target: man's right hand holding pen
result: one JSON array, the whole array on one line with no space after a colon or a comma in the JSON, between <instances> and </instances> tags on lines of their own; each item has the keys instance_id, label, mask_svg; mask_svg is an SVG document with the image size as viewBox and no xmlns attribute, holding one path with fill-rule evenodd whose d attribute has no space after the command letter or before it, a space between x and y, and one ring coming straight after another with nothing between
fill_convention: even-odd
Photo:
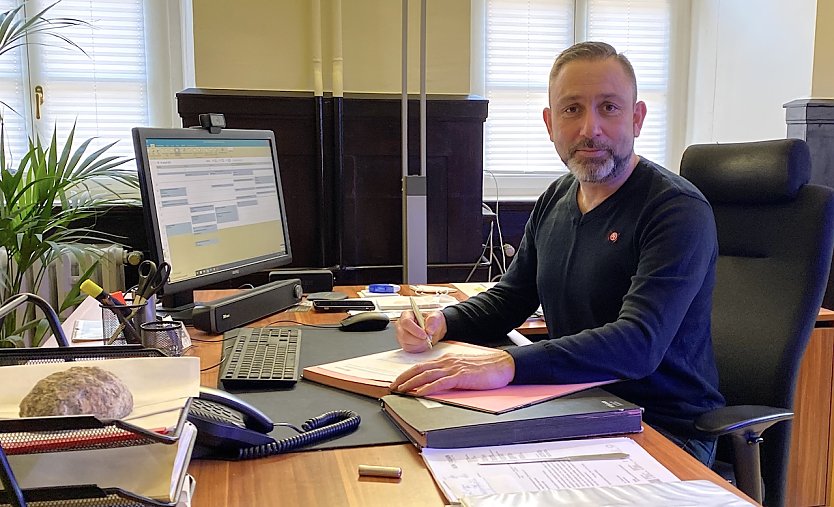
<instances>
[{"instance_id":1,"label":"man's right hand holding pen","mask_svg":"<svg viewBox=\"0 0 834 507\"><path fill-rule=\"evenodd\" d=\"M397 322L396 329L396 334L398 342L403 350L410 353L418 353L429 349L431 344L436 343L443 339L447 331L445 317L441 311L432 311L426 315L421 326L417 316L419 309L415 311L403 311Z\"/></svg>"},{"instance_id":2,"label":"man's right hand holding pen","mask_svg":"<svg viewBox=\"0 0 834 507\"><path fill-rule=\"evenodd\" d=\"M505 351L496 349L493 354L479 355L445 354L435 359L413 365L394 380L390 386L391 392L407 392L422 396L452 389L485 390L503 387L514 379L515 370L514 359ZM396 325L397 339L402 349L410 353L424 352L429 349L428 340L430 336L434 345L443 339L448 331L444 314L440 311L433 311L426 316L422 328L418 322L415 311L403 311Z\"/></svg>"}]
</instances>

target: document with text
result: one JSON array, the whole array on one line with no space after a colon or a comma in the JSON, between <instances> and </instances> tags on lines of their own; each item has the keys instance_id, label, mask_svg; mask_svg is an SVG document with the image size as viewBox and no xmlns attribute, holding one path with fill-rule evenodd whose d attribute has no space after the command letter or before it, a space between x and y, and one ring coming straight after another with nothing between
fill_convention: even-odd
<instances>
[{"instance_id":1,"label":"document with text","mask_svg":"<svg viewBox=\"0 0 834 507\"><path fill-rule=\"evenodd\" d=\"M484 495L575 488L582 488L677 481L679 479L630 438L619 437L547 442L501 446L448 449L423 448L421 454L432 475L449 502L457 503L462 496Z\"/></svg>"}]
</instances>

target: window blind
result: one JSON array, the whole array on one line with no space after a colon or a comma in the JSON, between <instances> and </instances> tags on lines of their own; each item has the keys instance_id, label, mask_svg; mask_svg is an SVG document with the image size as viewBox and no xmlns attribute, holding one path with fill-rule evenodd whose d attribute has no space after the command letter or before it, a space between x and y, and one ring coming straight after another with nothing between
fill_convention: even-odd
<instances>
[{"instance_id":1,"label":"window blind","mask_svg":"<svg viewBox=\"0 0 834 507\"><path fill-rule=\"evenodd\" d=\"M485 87L489 105L489 113L485 128L485 164L488 171L497 176L543 173L552 173L557 165L561 165L548 138L542 119L542 109L547 103L547 77L555 56L572 43L574 35L573 0L534 0L523 2L511 0L488 0L486 22L486 70Z\"/></svg>"},{"instance_id":2,"label":"window blind","mask_svg":"<svg viewBox=\"0 0 834 507\"><path fill-rule=\"evenodd\" d=\"M0 55L0 102L0 116L3 120L5 139L7 150L7 157L12 157L15 166L28 148L27 123L26 119L28 103L25 93L24 82L22 78L25 67L25 51L21 46ZM17 2L13 0L0 0L0 11L5 12L17 7Z\"/></svg>"},{"instance_id":3,"label":"window blind","mask_svg":"<svg viewBox=\"0 0 834 507\"><path fill-rule=\"evenodd\" d=\"M554 59L565 48L580 40L603 40L627 55L635 68L638 84L638 98L647 103L648 113L641 135L634 144L637 153L663 165L667 158L667 121L672 8L669 0L487 0L485 28L485 93L489 101L489 115L485 128L485 195L501 189L499 196L536 197L545 185L566 171L548 137L542 118L542 110L547 104L547 78Z\"/></svg>"},{"instance_id":4,"label":"window blind","mask_svg":"<svg viewBox=\"0 0 834 507\"><path fill-rule=\"evenodd\" d=\"M668 0L593 0L588 3L588 16L587 39L607 42L626 55L634 68L638 84L638 99L646 102L648 111L640 137L635 140L635 152L664 166L667 159L667 92L670 78L671 18L671 7Z\"/></svg>"},{"instance_id":5,"label":"window blind","mask_svg":"<svg viewBox=\"0 0 834 507\"><path fill-rule=\"evenodd\" d=\"M68 17L82 19L89 22L89 26L79 26L63 29L61 33L78 45L85 53L52 40L43 40L44 44L30 46L33 63L30 67L30 78L33 84L42 84L45 94L42 119L36 122L36 127L42 138L48 139L57 124L59 140L65 138L73 123L77 124L75 141L95 137L96 147L120 140L108 153L133 158L130 128L149 124L143 0L63 0L48 12L51 17Z\"/></svg>"}]
</instances>

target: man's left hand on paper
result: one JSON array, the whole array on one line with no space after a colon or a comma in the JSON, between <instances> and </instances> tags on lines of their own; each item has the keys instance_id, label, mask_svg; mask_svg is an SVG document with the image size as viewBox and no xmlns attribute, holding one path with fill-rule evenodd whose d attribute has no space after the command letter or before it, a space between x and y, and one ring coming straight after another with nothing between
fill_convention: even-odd
<instances>
[{"instance_id":1,"label":"man's left hand on paper","mask_svg":"<svg viewBox=\"0 0 834 507\"><path fill-rule=\"evenodd\" d=\"M453 389L468 390L486 390L504 387L513 379L515 371L514 361L508 352L497 350L492 354L475 356L452 354L445 355L435 360L416 364L398 376L391 385L391 390L395 392L408 392L414 390L414 395L423 396Z\"/></svg>"}]
</instances>

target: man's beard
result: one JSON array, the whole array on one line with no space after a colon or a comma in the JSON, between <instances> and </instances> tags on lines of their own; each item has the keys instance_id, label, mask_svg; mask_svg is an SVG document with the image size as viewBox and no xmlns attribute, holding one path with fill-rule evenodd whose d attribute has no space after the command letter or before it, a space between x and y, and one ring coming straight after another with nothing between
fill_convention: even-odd
<instances>
[{"instance_id":1,"label":"man's beard","mask_svg":"<svg viewBox=\"0 0 834 507\"><path fill-rule=\"evenodd\" d=\"M630 160L630 155L623 157L618 157L610 146L590 140L583 140L571 147L568 159L565 163L572 174L579 180L586 183L606 183L614 180L625 171ZM596 158L581 158L573 156L580 149L587 149L604 150L608 156Z\"/></svg>"}]
</instances>

